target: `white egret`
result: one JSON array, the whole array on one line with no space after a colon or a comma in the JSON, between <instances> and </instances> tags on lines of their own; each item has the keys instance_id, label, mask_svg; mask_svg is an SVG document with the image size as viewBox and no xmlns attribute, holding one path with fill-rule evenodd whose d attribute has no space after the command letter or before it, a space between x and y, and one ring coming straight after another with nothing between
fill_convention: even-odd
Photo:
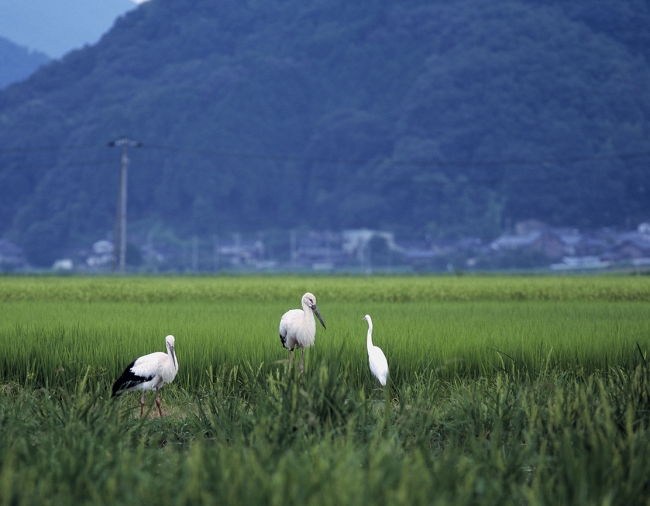
<instances>
[{"instance_id":1,"label":"white egret","mask_svg":"<svg viewBox=\"0 0 650 506\"><path fill-rule=\"evenodd\" d=\"M323 327L326 328L317 306L315 296L307 291L302 298L302 309L297 309L289 310L282 316L279 327L279 334L283 346L289 350L289 364L291 367L292 353L295 348L301 348L300 371L303 372L304 368L304 352L305 348L313 345L315 340L316 327L314 315L318 318Z\"/></svg>"},{"instance_id":2,"label":"white egret","mask_svg":"<svg viewBox=\"0 0 650 506\"><path fill-rule=\"evenodd\" d=\"M138 358L129 364L125 370L112 386L112 397L125 392L136 390L143 390L141 401L141 418L145 403L145 391L155 389L156 393L155 401L160 415L162 417L161 404L159 398L159 389L166 383L172 383L178 371L178 363L174 348L175 340L174 336L168 335L165 340L168 353L156 352Z\"/></svg>"},{"instance_id":3,"label":"white egret","mask_svg":"<svg viewBox=\"0 0 650 506\"><path fill-rule=\"evenodd\" d=\"M369 366L372 373L379 381L382 386L386 386L387 378L389 372L387 360L382 350L378 347L373 345L372 340L373 323L370 316L366 315L363 319L367 321L369 326L367 334L367 346L369 362Z\"/></svg>"}]
</instances>

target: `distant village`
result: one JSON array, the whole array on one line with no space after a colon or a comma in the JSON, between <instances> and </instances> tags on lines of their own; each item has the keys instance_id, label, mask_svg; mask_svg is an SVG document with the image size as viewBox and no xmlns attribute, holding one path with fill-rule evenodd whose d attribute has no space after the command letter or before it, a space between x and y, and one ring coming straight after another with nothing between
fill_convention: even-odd
<instances>
[{"instance_id":1,"label":"distant village","mask_svg":"<svg viewBox=\"0 0 650 506\"><path fill-rule=\"evenodd\" d=\"M484 241L478 238L401 240L392 232L368 229L346 230L338 232L297 231L287 232L286 246L281 254L270 249L263 234L251 239L236 233L228 237L192 238L186 241L160 241L132 238L127 247L127 272L155 273L262 272L315 272L384 273L490 271L590 271L619 269L650 270L650 223L640 223L635 230L622 231L609 228L587 231L570 228L551 227L535 220L517 222L513 230L490 241ZM21 248L8 240L0 239L0 272L37 272L50 271L84 273L109 273L113 268L113 242L107 239L100 239L84 248L72 251L64 257L54 262L50 269L37 269L29 265Z\"/></svg>"}]
</instances>

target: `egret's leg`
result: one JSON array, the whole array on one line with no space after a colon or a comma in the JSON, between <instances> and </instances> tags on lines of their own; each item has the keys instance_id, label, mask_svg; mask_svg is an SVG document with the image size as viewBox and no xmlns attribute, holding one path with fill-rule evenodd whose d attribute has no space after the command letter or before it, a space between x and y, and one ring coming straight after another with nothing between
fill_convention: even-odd
<instances>
[{"instance_id":1,"label":"egret's leg","mask_svg":"<svg viewBox=\"0 0 650 506\"><path fill-rule=\"evenodd\" d=\"M304 348L301 348L301 352L300 367L301 375L304 371Z\"/></svg>"},{"instance_id":2,"label":"egret's leg","mask_svg":"<svg viewBox=\"0 0 650 506\"><path fill-rule=\"evenodd\" d=\"M159 399L159 390L160 389L156 388L156 394L155 401L157 405L159 411L160 417L162 417L161 404L160 400Z\"/></svg>"},{"instance_id":3,"label":"egret's leg","mask_svg":"<svg viewBox=\"0 0 650 506\"><path fill-rule=\"evenodd\" d=\"M141 405L141 418L143 415L143 411L145 404L145 395L146 391L144 389L143 391L140 403Z\"/></svg>"}]
</instances>

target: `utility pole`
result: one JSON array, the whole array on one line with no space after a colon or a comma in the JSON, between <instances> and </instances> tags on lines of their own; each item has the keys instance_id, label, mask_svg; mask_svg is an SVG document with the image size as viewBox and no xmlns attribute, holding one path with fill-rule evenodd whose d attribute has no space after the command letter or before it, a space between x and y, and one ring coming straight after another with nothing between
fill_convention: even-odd
<instances>
[{"instance_id":1,"label":"utility pole","mask_svg":"<svg viewBox=\"0 0 650 506\"><path fill-rule=\"evenodd\" d=\"M112 271L115 272L118 261L118 243L119 245L119 268L121 273L125 273L126 259L126 221L127 199L127 169L129 161L127 150L129 146L134 147L140 147L142 143L124 136L116 140L109 142L109 147L117 146L122 148L121 153L121 161L118 196L114 237L112 264Z\"/></svg>"}]
</instances>

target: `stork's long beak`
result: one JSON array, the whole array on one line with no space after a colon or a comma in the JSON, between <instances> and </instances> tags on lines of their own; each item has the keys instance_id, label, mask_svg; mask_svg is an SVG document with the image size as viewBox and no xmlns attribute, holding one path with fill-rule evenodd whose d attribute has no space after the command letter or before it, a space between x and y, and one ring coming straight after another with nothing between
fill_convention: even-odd
<instances>
[{"instance_id":1,"label":"stork's long beak","mask_svg":"<svg viewBox=\"0 0 650 506\"><path fill-rule=\"evenodd\" d=\"M315 304L312 306L312 310L317 317L320 322L325 329L326 329L326 326L324 322L316 305Z\"/></svg>"}]
</instances>

